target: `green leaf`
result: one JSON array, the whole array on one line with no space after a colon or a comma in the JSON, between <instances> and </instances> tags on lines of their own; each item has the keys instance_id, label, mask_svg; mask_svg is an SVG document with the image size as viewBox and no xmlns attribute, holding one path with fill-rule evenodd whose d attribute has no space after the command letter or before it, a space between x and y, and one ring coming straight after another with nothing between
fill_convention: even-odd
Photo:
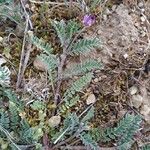
<instances>
[{"instance_id":1,"label":"green leaf","mask_svg":"<svg viewBox=\"0 0 150 150\"><path fill-rule=\"evenodd\" d=\"M68 112L66 111L72 109L70 108L76 105L79 100L79 95L76 96L72 98L73 99L67 100L65 101L64 104L61 105L59 109L60 112L63 113Z\"/></svg>"},{"instance_id":2,"label":"green leaf","mask_svg":"<svg viewBox=\"0 0 150 150\"><path fill-rule=\"evenodd\" d=\"M73 55L71 54L79 55L80 54L85 55L90 52L97 47L100 47L101 45L100 40L96 38L92 39L82 39L77 42L73 44L71 53L69 54Z\"/></svg>"},{"instance_id":3,"label":"green leaf","mask_svg":"<svg viewBox=\"0 0 150 150\"><path fill-rule=\"evenodd\" d=\"M8 112L2 109L0 109L0 124L3 128L8 129L9 129L9 125L10 121Z\"/></svg>"},{"instance_id":4,"label":"green leaf","mask_svg":"<svg viewBox=\"0 0 150 150\"><path fill-rule=\"evenodd\" d=\"M81 121L82 122L84 123L88 121L92 118L94 117L94 107L92 106L88 112Z\"/></svg>"},{"instance_id":5,"label":"green leaf","mask_svg":"<svg viewBox=\"0 0 150 150\"><path fill-rule=\"evenodd\" d=\"M72 84L70 88L68 88L64 94L64 98L65 100L69 98L72 98L75 93L78 92L79 92L86 86L91 82L93 76L92 73L87 73L87 74L78 79Z\"/></svg>"},{"instance_id":6,"label":"green leaf","mask_svg":"<svg viewBox=\"0 0 150 150\"><path fill-rule=\"evenodd\" d=\"M80 27L78 23L72 20L70 20L67 24L66 29L66 33L67 31L66 36L67 34L67 39L70 41L72 39L73 35L75 35L78 31Z\"/></svg>"},{"instance_id":7,"label":"green leaf","mask_svg":"<svg viewBox=\"0 0 150 150\"><path fill-rule=\"evenodd\" d=\"M139 149L142 150L150 150L150 144L146 144L144 145Z\"/></svg>"},{"instance_id":8,"label":"green leaf","mask_svg":"<svg viewBox=\"0 0 150 150\"><path fill-rule=\"evenodd\" d=\"M30 32L28 33L32 43L33 44L38 48L41 50L44 50L42 51L48 55L52 55L51 54L53 51L53 49L51 45L47 43L42 39L37 38L39 37L34 36L32 32Z\"/></svg>"},{"instance_id":9,"label":"green leaf","mask_svg":"<svg viewBox=\"0 0 150 150\"><path fill-rule=\"evenodd\" d=\"M58 63L58 58L57 60L56 55L51 54L51 55L42 54L39 56L38 57L46 66L48 70L48 71L52 71L57 67Z\"/></svg>"},{"instance_id":10,"label":"green leaf","mask_svg":"<svg viewBox=\"0 0 150 150\"><path fill-rule=\"evenodd\" d=\"M42 101L34 101L33 104L30 105L32 109L36 110L40 110L38 111L43 110L47 107L46 106L45 103Z\"/></svg>"},{"instance_id":11,"label":"green leaf","mask_svg":"<svg viewBox=\"0 0 150 150\"><path fill-rule=\"evenodd\" d=\"M10 125L13 130L17 129L20 123L18 122L20 122L20 118L19 114L18 109L14 103L10 102L9 101L9 106L10 120Z\"/></svg>"},{"instance_id":12,"label":"green leaf","mask_svg":"<svg viewBox=\"0 0 150 150\"><path fill-rule=\"evenodd\" d=\"M8 98L9 102L15 103L14 104L18 109L18 111L22 111L24 107L24 104L22 100L21 102L21 100L17 98L17 96L13 91L9 89L5 89L3 92L5 93L3 93L5 97L6 96Z\"/></svg>"},{"instance_id":13,"label":"green leaf","mask_svg":"<svg viewBox=\"0 0 150 150\"><path fill-rule=\"evenodd\" d=\"M10 71L8 67L6 66L2 66L4 67L0 66L0 85L3 86L8 86L10 82Z\"/></svg>"},{"instance_id":14,"label":"green leaf","mask_svg":"<svg viewBox=\"0 0 150 150\"><path fill-rule=\"evenodd\" d=\"M55 29L60 40L62 46L64 46L64 44L66 40L67 36L66 35L66 25L64 21L63 20L59 21L56 21L56 20L52 22L52 24Z\"/></svg>"},{"instance_id":15,"label":"green leaf","mask_svg":"<svg viewBox=\"0 0 150 150\"><path fill-rule=\"evenodd\" d=\"M94 141L90 135L85 133L86 132L82 132L82 134L80 134L80 138L81 140L84 145L89 147L89 145L91 149L94 150L98 150L98 144Z\"/></svg>"},{"instance_id":16,"label":"green leaf","mask_svg":"<svg viewBox=\"0 0 150 150\"><path fill-rule=\"evenodd\" d=\"M91 71L95 69L100 69L102 68L102 64L96 60L92 59L88 59L79 64L78 63L73 65L68 69L65 70L63 74L64 74L64 77L70 77L76 75L81 75L87 72Z\"/></svg>"}]
</instances>

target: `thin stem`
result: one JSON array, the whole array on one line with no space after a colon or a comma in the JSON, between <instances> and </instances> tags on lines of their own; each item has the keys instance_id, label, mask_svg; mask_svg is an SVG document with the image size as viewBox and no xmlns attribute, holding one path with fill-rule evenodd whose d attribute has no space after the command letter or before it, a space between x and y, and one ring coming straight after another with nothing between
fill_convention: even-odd
<instances>
[{"instance_id":1,"label":"thin stem","mask_svg":"<svg viewBox=\"0 0 150 150\"><path fill-rule=\"evenodd\" d=\"M59 2L55 2L47 1L49 2L43 1L42 1L28 0L32 3L39 4L43 4L43 3L51 5L70 5L70 2L61 2L63 3ZM73 4L79 6L79 3L75 2L71 2L71 4Z\"/></svg>"},{"instance_id":2,"label":"thin stem","mask_svg":"<svg viewBox=\"0 0 150 150\"><path fill-rule=\"evenodd\" d=\"M24 4L22 0L20 0L20 2L25 14L26 20L28 20L29 25L32 30L33 28L33 26L29 16L27 12Z\"/></svg>"},{"instance_id":3,"label":"thin stem","mask_svg":"<svg viewBox=\"0 0 150 150\"><path fill-rule=\"evenodd\" d=\"M51 71L48 72L50 73L48 73L50 77L51 84L53 93L55 96L55 90L53 81L53 77Z\"/></svg>"},{"instance_id":4,"label":"thin stem","mask_svg":"<svg viewBox=\"0 0 150 150\"><path fill-rule=\"evenodd\" d=\"M57 144L51 149L55 149L68 142L76 137L76 135L74 135L72 136L67 139L63 141L58 143L59 144L54 143ZM57 142L58 142L58 141L57 140Z\"/></svg>"},{"instance_id":5,"label":"thin stem","mask_svg":"<svg viewBox=\"0 0 150 150\"><path fill-rule=\"evenodd\" d=\"M0 15L4 16L8 18L14 22L21 27L23 26L17 21L10 16L9 16L6 14L1 14L0 12Z\"/></svg>"},{"instance_id":6,"label":"thin stem","mask_svg":"<svg viewBox=\"0 0 150 150\"><path fill-rule=\"evenodd\" d=\"M66 130L64 130L64 131L54 142L55 145L68 130L69 128L70 127L66 128Z\"/></svg>"},{"instance_id":7,"label":"thin stem","mask_svg":"<svg viewBox=\"0 0 150 150\"><path fill-rule=\"evenodd\" d=\"M18 87L20 86L23 74L22 71L23 65L25 54L25 48L26 36L28 28L28 20L26 20L26 25L24 33L23 43L22 46L21 57L19 66L19 70L17 80L16 88L20 88Z\"/></svg>"},{"instance_id":8,"label":"thin stem","mask_svg":"<svg viewBox=\"0 0 150 150\"><path fill-rule=\"evenodd\" d=\"M72 40L67 47L63 49L63 53L60 58L61 58L60 61L60 65L58 67L58 74L57 81L58 79L57 86L55 96L55 104L57 105L58 104L58 100L60 93L59 95L60 91L60 87L62 82L62 73L65 62L69 51L71 50L72 46L72 44L76 41L78 37L86 28L85 26L83 29L78 32L78 33Z\"/></svg>"},{"instance_id":9,"label":"thin stem","mask_svg":"<svg viewBox=\"0 0 150 150\"><path fill-rule=\"evenodd\" d=\"M7 130L0 125L0 129L4 134L5 132L5 134L12 144L19 150L22 150L13 142L12 138L13 140L13 138Z\"/></svg>"},{"instance_id":10,"label":"thin stem","mask_svg":"<svg viewBox=\"0 0 150 150\"><path fill-rule=\"evenodd\" d=\"M78 117L79 118L90 109L93 105L92 103L91 105L86 108Z\"/></svg>"}]
</instances>

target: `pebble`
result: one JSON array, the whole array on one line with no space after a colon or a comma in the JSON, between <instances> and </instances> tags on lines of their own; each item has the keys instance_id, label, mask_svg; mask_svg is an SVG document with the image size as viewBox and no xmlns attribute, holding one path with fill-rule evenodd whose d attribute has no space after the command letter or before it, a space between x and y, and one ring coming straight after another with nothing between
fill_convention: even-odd
<instances>
[{"instance_id":1,"label":"pebble","mask_svg":"<svg viewBox=\"0 0 150 150\"><path fill-rule=\"evenodd\" d=\"M105 11L106 15L110 15L111 13L111 12L107 7Z\"/></svg>"},{"instance_id":2,"label":"pebble","mask_svg":"<svg viewBox=\"0 0 150 150\"><path fill-rule=\"evenodd\" d=\"M146 36L146 32L142 31L141 33L141 37L145 37Z\"/></svg>"},{"instance_id":3,"label":"pebble","mask_svg":"<svg viewBox=\"0 0 150 150\"><path fill-rule=\"evenodd\" d=\"M102 79L102 77L97 78L99 79L100 82Z\"/></svg>"},{"instance_id":4,"label":"pebble","mask_svg":"<svg viewBox=\"0 0 150 150\"><path fill-rule=\"evenodd\" d=\"M135 42L136 40L136 38L135 37L131 37L132 42Z\"/></svg>"},{"instance_id":5,"label":"pebble","mask_svg":"<svg viewBox=\"0 0 150 150\"><path fill-rule=\"evenodd\" d=\"M97 33L99 35L103 32L100 30L98 30Z\"/></svg>"},{"instance_id":6,"label":"pebble","mask_svg":"<svg viewBox=\"0 0 150 150\"><path fill-rule=\"evenodd\" d=\"M27 5L26 3L25 8L29 9L30 7L28 3Z\"/></svg>"},{"instance_id":7,"label":"pebble","mask_svg":"<svg viewBox=\"0 0 150 150\"><path fill-rule=\"evenodd\" d=\"M55 127L59 125L61 121L61 117L59 116L52 116L49 120L49 126L51 127Z\"/></svg>"},{"instance_id":8,"label":"pebble","mask_svg":"<svg viewBox=\"0 0 150 150\"><path fill-rule=\"evenodd\" d=\"M36 57L33 63L33 66L38 70L42 71L46 71L47 69L46 65L37 57Z\"/></svg>"},{"instance_id":9,"label":"pebble","mask_svg":"<svg viewBox=\"0 0 150 150\"><path fill-rule=\"evenodd\" d=\"M145 10L144 7L143 9L142 7L141 12L143 12L144 14Z\"/></svg>"},{"instance_id":10,"label":"pebble","mask_svg":"<svg viewBox=\"0 0 150 150\"><path fill-rule=\"evenodd\" d=\"M100 73L102 71L100 70L95 70L95 73Z\"/></svg>"},{"instance_id":11,"label":"pebble","mask_svg":"<svg viewBox=\"0 0 150 150\"><path fill-rule=\"evenodd\" d=\"M114 5L112 7L112 11L115 11L117 7L118 6Z\"/></svg>"},{"instance_id":12,"label":"pebble","mask_svg":"<svg viewBox=\"0 0 150 150\"><path fill-rule=\"evenodd\" d=\"M137 21L134 25L137 27L139 27L139 23Z\"/></svg>"},{"instance_id":13,"label":"pebble","mask_svg":"<svg viewBox=\"0 0 150 150\"><path fill-rule=\"evenodd\" d=\"M141 16L143 17L140 18L142 22L145 22L146 18L145 20L145 17Z\"/></svg>"},{"instance_id":14,"label":"pebble","mask_svg":"<svg viewBox=\"0 0 150 150\"><path fill-rule=\"evenodd\" d=\"M132 105L136 108L138 109L142 104L143 102L143 97L142 96L138 94L139 95L133 95L132 98Z\"/></svg>"},{"instance_id":15,"label":"pebble","mask_svg":"<svg viewBox=\"0 0 150 150\"><path fill-rule=\"evenodd\" d=\"M86 104L88 105L92 104L96 102L96 98L94 94L90 94L86 100Z\"/></svg>"},{"instance_id":16,"label":"pebble","mask_svg":"<svg viewBox=\"0 0 150 150\"><path fill-rule=\"evenodd\" d=\"M126 53L122 56L126 59L128 58L128 54Z\"/></svg>"},{"instance_id":17,"label":"pebble","mask_svg":"<svg viewBox=\"0 0 150 150\"><path fill-rule=\"evenodd\" d=\"M103 16L103 20L106 21L107 19L107 15L104 14Z\"/></svg>"},{"instance_id":18,"label":"pebble","mask_svg":"<svg viewBox=\"0 0 150 150\"><path fill-rule=\"evenodd\" d=\"M138 91L138 88L136 86L132 86L129 90L131 95L135 95Z\"/></svg>"},{"instance_id":19,"label":"pebble","mask_svg":"<svg viewBox=\"0 0 150 150\"><path fill-rule=\"evenodd\" d=\"M97 78L95 78L94 81L96 83L100 80Z\"/></svg>"},{"instance_id":20,"label":"pebble","mask_svg":"<svg viewBox=\"0 0 150 150\"><path fill-rule=\"evenodd\" d=\"M140 8L144 6L145 5L141 2L139 3L138 4L138 5Z\"/></svg>"}]
</instances>

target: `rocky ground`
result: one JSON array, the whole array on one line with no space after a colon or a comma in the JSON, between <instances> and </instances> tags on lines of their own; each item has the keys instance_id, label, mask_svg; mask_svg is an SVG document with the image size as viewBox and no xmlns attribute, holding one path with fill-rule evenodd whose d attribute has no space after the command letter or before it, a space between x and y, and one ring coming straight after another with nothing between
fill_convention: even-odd
<instances>
[{"instance_id":1,"label":"rocky ground","mask_svg":"<svg viewBox=\"0 0 150 150\"><path fill-rule=\"evenodd\" d=\"M102 42L101 48L95 50L88 56L81 56L80 60L82 60L86 57L95 58L103 63L103 69L94 72L94 79L88 88L84 91L83 100L88 105L95 102L96 114L93 120L94 124L103 127L111 125L121 118L126 112L133 112L137 114L141 114L144 121L141 131L137 138L137 142L141 144L146 142L150 142L150 1L130 1L126 0L122 1L111 1L109 0L102 4L100 10L96 15L96 24L91 27L83 36L87 37L96 36L100 38ZM57 8L53 8L53 12L50 11L48 5L43 8L38 4L27 3L26 7L31 14L35 35L43 37L46 41L51 41L58 51L60 46L57 43L56 37L53 32L49 32L51 28L47 26L47 18L57 17L62 19L64 18L73 18L78 15L80 20L80 14L74 10L66 17L67 9L68 8L62 9L62 7ZM43 70L45 70L44 65L35 56L40 52L34 49L31 54L25 74L24 87L23 91L37 97L41 96L45 98L49 93L49 87L45 78L46 74ZM10 49L0 49L2 55L3 52L3 62L5 59L10 66L12 71L12 87L15 87L16 78L15 76L18 69L20 56L21 40L23 37L19 33L15 27L14 32L18 37L12 35L9 42L6 39L7 33L2 31L9 29L9 23L4 27L0 26L0 42L6 45ZM45 10L45 14L41 15L42 9ZM70 68L70 64L66 64L66 67ZM75 59L71 61L73 63L78 60ZM74 109L80 107L84 107L83 104ZM23 96L28 99L27 95ZM57 13L60 11L62 12L61 14ZM13 25L9 22L11 27ZM41 18L42 22L39 22Z\"/></svg>"}]
</instances>

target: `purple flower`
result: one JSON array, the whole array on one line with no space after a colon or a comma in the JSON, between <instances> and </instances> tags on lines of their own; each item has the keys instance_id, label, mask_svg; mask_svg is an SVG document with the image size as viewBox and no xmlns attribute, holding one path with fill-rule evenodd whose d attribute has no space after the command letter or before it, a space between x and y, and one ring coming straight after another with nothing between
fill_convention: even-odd
<instances>
[{"instance_id":1,"label":"purple flower","mask_svg":"<svg viewBox=\"0 0 150 150\"><path fill-rule=\"evenodd\" d=\"M83 19L83 21L82 21L85 26L90 26L94 24L95 22L95 16L91 14L87 15L85 15Z\"/></svg>"}]
</instances>

